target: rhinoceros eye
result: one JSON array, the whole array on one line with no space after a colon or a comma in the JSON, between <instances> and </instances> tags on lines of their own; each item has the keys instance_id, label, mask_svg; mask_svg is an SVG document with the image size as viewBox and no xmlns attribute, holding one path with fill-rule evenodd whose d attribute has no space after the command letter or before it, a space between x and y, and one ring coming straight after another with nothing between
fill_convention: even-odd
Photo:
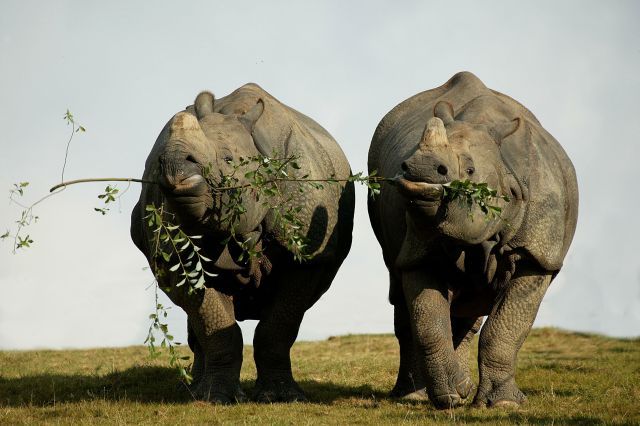
<instances>
[{"instance_id":1,"label":"rhinoceros eye","mask_svg":"<svg viewBox=\"0 0 640 426\"><path fill-rule=\"evenodd\" d=\"M225 155L223 158L223 160L227 163L231 163L233 161L233 157L230 155Z\"/></svg>"},{"instance_id":2,"label":"rhinoceros eye","mask_svg":"<svg viewBox=\"0 0 640 426\"><path fill-rule=\"evenodd\" d=\"M473 175L475 171L476 170L472 167L468 167L466 171L468 175Z\"/></svg>"}]
</instances>

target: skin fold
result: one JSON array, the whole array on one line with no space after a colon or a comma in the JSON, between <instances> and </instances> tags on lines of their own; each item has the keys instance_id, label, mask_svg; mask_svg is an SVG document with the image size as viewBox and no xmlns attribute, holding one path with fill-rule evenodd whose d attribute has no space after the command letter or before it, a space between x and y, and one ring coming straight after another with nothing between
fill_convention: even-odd
<instances>
[{"instance_id":1,"label":"skin fold","mask_svg":"<svg viewBox=\"0 0 640 426\"><path fill-rule=\"evenodd\" d=\"M293 206L301 207L299 215L312 259L300 264L287 247L287 237L279 226L274 213L251 193L245 194L242 205L247 209L234 228L238 238L250 240L262 253L262 257L239 261L241 250L233 241L222 243L230 234L230 223L224 220L224 206L230 194L212 191L211 185L233 172L232 164L253 156L296 156L300 171L311 179L332 176L343 180L350 176L349 163L331 135L313 120L281 103L255 84L248 84L218 100L209 92L200 93L193 104L170 119L158 137L146 162L143 178L160 184L143 184L139 202L132 212L131 233L133 241L149 260L161 287L173 302L184 310L188 317L188 343L194 354L192 392L197 398L214 402L229 403L246 399L239 382L243 342L237 320L252 319L259 320L253 340L257 377L253 399L264 402L306 400L305 395L294 379L291 370L290 349L296 338L304 314L329 287L351 246L354 205L354 183L327 184L324 189L305 188L301 193L299 182L279 183L284 199L274 201L279 205L291 197ZM200 244L203 254L212 261L208 268L218 276L206 278L206 289L189 295L185 286L176 286L181 277L169 270L169 265L154 260L154 233L145 225L145 208L148 204L163 205L188 235L203 235ZM247 183L245 174L250 168L241 168L236 173L240 185Z\"/></svg>"},{"instance_id":2,"label":"skin fold","mask_svg":"<svg viewBox=\"0 0 640 426\"><path fill-rule=\"evenodd\" d=\"M390 300L395 310L394 325L400 348L400 367L392 396L414 398L427 396L439 408L455 407L472 395L475 386L470 377L469 343L481 326L478 359L480 378L473 402L480 406L518 405L527 400L515 382L517 354L531 327L546 290L560 269L575 231L578 207L578 191L574 168L558 142L544 130L533 114L515 100L488 88L473 74L461 71L440 87L417 94L399 104L383 118L376 130L369 151L368 168L382 176L397 176L393 183L384 183L379 197L369 200L368 207L371 224L381 247L390 278ZM464 202L443 200L443 186L453 181L466 179L487 184L511 200L496 199L491 202L502 209L500 217L487 220L478 208L470 209Z\"/></svg>"}]
</instances>

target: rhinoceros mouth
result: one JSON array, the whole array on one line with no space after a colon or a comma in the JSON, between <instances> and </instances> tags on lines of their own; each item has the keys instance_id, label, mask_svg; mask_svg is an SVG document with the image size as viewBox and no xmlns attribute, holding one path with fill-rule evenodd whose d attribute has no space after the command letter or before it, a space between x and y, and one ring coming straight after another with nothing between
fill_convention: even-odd
<instances>
[{"instance_id":1,"label":"rhinoceros mouth","mask_svg":"<svg viewBox=\"0 0 640 426\"><path fill-rule=\"evenodd\" d=\"M408 199L413 204L420 206L432 206L440 203L443 197L444 191L444 185L412 180L404 176L400 175L394 179L395 184L401 194Z\"/></svg>"},{"instance_id":2,"label":"rhinoceros mouth","mask_svg":"<svg viewBox=\"0 0 640 426\"><path fill-rule=\"evenodd\" d=\"M175 207L191 212L193 216L203 216L208 208L211 204L209 191L207 183L203 176L199 174L195 174L178 181L174 179L171 183L164 180L162 184L165 195Z\"/></svg>"},{"instance_id":3,"label":"rhinoceros mouth","mask_svg":"<svg viewBox=\"0 0 640 426\"><path fill-rule=\"evenodd\" d=\"M199 174L195 174L191 176L182 180L177 183L171 188L171 192L176 196L195 196L200 195L206 192L206 182L203 176Z\"/></svg>"}]
</instances>

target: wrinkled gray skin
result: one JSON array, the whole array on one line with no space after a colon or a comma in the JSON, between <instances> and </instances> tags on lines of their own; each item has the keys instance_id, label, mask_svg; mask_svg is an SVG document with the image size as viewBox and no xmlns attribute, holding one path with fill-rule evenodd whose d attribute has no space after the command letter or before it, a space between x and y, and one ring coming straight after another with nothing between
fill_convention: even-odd
<instances>
[{"instance_id":1,"label":"wrinkled gray skin","mask_svg":"<svg viewBox=\"0 0 640 426\"><path fill-rule=\"evenodd\" d=\"M563 149L528 110L509 97L489 89L470 72L457 73L442 86L419 94L401 103L384 117L374 134L368 157L369 170L388 177L398 176L395 185L384 183L380 197L369 200L369 216L390 274L390 300L395 309L395 332L400 345L400 364L398 378L391 395L412 398L428 397L438 408L457 406L472 393L474 386L469 373L469 343L482 324L482 318L488 315L480 334L478 359L480 379L474 403L480 406L520 405L526 398L515 383L516 356L531 327L546 289L561 267L575 230L578 205L578 192L574 168ZM443 183L467 179L484 182L512 200L495 202L502 208L502 220L487 220L476 207L471 218L467 206L459 201L447 202L441 200Z\"/></svg>"},{"instance_id":2,"label":"wrinkled gray skin","mask_svg":"<svg viewBox=\"0 0 640 426\"><path fill-rule=\"evenodd\" d=\"M159 278L159 283L173 302L188 314L189 344L194 353L192 393L198 398L214 402L228 403L245 399L239 383L243 344L241 332L236 320L259 319L253 342L257 379L254 396L257 401L293 401L306 399L291 373L290 349L295 340L304 314L328 288L350 248L353 223L354 195L353 183L326 185L323 190L307 189L300 194L299 183L281 183L285 196L292 195L294 205L303 207L300 217L305 224L303 231L309 239L309 251L315 257L310 261L300 264L286 248L286 239L274 222L274 215L251 195L243 197L247 211L236 230L242 239L249 238L263 250L264 257L243 263L238 262L239 248L231 242L226 247L220 243L229 235L229 224L221 220L220 204L227 197L214 194L202 175L204 166L210 166L213 179L232 172L228 162L258 155L272 156L275 151L281 156L297 155L302 174L308 174L310 178L324 178L334 175L345 180L351 173L344 154L329 133L308 117L282 104L255 84L247 84L225 97L217 100L208 91L199 94L193 105L175 115L162 130L146 162L143 178L161 183L157 185L144 184L139 201L132 214L131 236L153 268L154 236L143 219L146 205L153 203L157 206L165 202L189 235L204 235L200 242L205 256L213 260L208 269L218 274L216 278L207 277L206 290L189 296L185 286L177 287L178 275L168 271L169 265L157 265L167 273ZM246 170L242 169L236 174L243 185Z\"/></svg>"}]
</instances>

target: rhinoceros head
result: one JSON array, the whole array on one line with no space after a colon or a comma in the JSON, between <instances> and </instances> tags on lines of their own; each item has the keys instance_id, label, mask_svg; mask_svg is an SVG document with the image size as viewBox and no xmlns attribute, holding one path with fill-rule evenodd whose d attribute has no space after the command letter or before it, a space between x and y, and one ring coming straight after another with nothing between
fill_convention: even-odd
<instances>
[{"instance_id":1,"label":"rhinoceros head","mask_svg":"<svg viewBox=\"0 0 640 426\"><path fill-rule=\"evenodd\" d=\"M398 188L407 200L409 213L413 222L459 241L472 244L484 241L496 233L502 225L499 220L487 221L479 209L475 208L470 211L466 204L457 200L449 202L443 198L443 185L453 181L468 179L475 182L486 182L490 188L497 189L499 194L510 195L515 191L513 179L509 178L500 154L500 144L503 139L517 130L520 123L519 119L489 124L465 121L463 116L455 117L452 105L445 101L439 101L434 108L434 117L428 120L417 148L410 157L401 164L403 174L398 180ZM509 217L509 204L496 199L494 204L504 208L503 217Z\"/></svg>"},{"instance_id":2,"label":"rhinoceros head","mask_svg":"<svg viewBox=\"0 0 640 426\"><path fill-rule=\"evenodd\" d=\"M231 224L221 219L226 215L223 207L230 193L211 190L212 186L220 182L222 177L233 173L232 163L238 163L241 156L245 158L261 154L251 134L256 122L264 111L264 102L260 100L246 112L242 111L237 114L225 114L214 112L214 96L208 92L202 92L196 98L193 108L176 114L165 129L164 144L160 145L160 151L157 156L159 172L159 180L162 190L172 209L180 218L182 223L189 226L204 225L211 232L226 232ZM235 224L238 234L256 229L266 213L266 208L260 203L251 203L252 197L247 195L242 204L247 208L247 212L241 216L240 223ZM233 175L240 180L235 185L242 185L246 183L243 170L238 170Z\"/></svg>"}]
</instances>

